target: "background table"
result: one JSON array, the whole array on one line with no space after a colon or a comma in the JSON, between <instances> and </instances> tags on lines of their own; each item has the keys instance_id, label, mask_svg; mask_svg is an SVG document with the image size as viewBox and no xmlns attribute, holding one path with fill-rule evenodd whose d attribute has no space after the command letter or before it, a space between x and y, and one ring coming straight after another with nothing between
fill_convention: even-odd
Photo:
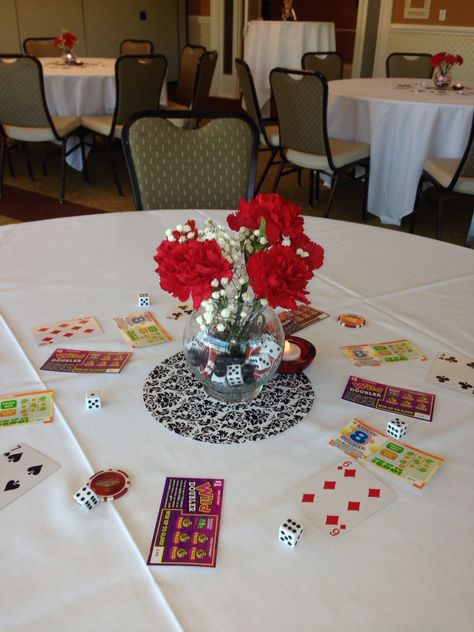
<instances>
[{"instance_id":1,"label":"background table","mask_svg":"<svg viewBox=\"0 0 474 632\"><path fill-rule=\"evenodd\" d=\"M335 25L331 22L311 22L267 21L259 20L248 23L244 44L244 58L251 70L253 76L258 102L266 116L269 109L270 90L269 77L270 71L277 66L288 68L301 68L301 60L303 53L311 51L335 51Z\"/></svg>"},{"instance_id":2,"label":"background table","mask_svg":"<svg viewBox=\"0 0 474 632\"><path fill-rule=\"evenodd\" d=\"M330 135L338 138L368 142L371 146L371 167L368 197L368 210L379 217L383 223L399 225L402 217L413 211L417 187L426 157L460 157L466 147L474 109L474 89L466 90L463 95L450 90L442 92L430 88L430 82L417 83L412 79L349 79L329 82L328 126Z\"/></svg>"},{"instance_id":3,"label":"background table","mask_svg":"<svg viewBox=\"0 0 474 632\"><path fill-rule=\"evenodd\" d=\"M316 394L314 406L305 420L281 435L262 441L237 445L204 444L170 433L149 415L142 402L142 384L155 365L180 349L184 322L165 319L174 299L160 290L152 256L166 229L200 213L157 211L75 217L7 226L0 228L0 377L3 394L45 385L55 390L54 424L0 429L1 452L22 441L61 464L60 470L0 512L1 542L0 608L3 632L67 630L179 630L194 631L289 630L439 630L472 631L474 612L472 597L473 463L472 398L424 381L432 358L440 351L474 352L474 255L471 250L389 230L318 218L305 218L308 233L326 248L326 263L310 286L313 305L331 316L298 334L316 344L318 356L307 372ZM379 471L378 475L399 495L397 500L343 537L332 541L302 515L290 490L344 456L327 442L356 415L383 431L392 415L341 401L342 390L351 373L384 383L437 393L433 423L410 419L407 442L447 459L422 492ZM226 482L217 568L149 567L145 564L166 476L223 477ZM127 366L117 375L76 375L38 370L55 347L35 345L31 327L85 315L95 315L105 333L67 345L76 349L129 350L111 319L137 311L137 292L149 291L152 311L175 338L171 343L135 350ZM426 353L430 361L356 369L337 348L342 345L389 340L407 337ZM118 466L131 476L131 490L117 502L102 504L88 515L81 512L71 496L96 470ZM290 515L303 522L306 534L293 552L278 541L278 525ZM339 327L336 316L344 311L363 314L367 327L354 330ZM103 409L86 411L83 393L94 388L102 392ZM224 220L225 212L211 213Z\"/></svg>"},{"instance_id":4,"label":"background table","mask_svg":"<svg viewBox=\"0 0 474 632\"><path fill-rule=\"evenodd\" d=\"M65 66L59 58L40 58L43 68L45 95L51 116L61 116L110 115L114 112L116 97L115 72L115 58L82 58L83 65ZM82 161L79 149L68 156L68 164L77 169L82 170ZM160 98L160 105L167 105L167 83L165 78ZM70 145L75 144L76 140L71 140Z\"/></svg>"}]
</instances>

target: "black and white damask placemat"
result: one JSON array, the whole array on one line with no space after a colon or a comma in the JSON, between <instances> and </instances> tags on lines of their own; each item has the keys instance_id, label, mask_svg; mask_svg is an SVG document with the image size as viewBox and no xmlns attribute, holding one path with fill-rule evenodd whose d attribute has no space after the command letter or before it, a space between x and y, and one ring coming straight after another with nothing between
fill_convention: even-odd
<instances>
[{"instance_id":1,"label":"black and white damask placemat","mask_svg":"<svg viewBox=\"0 0 474 632\"><path fill-rule=\"evenodd\" d=\"M199 441L223 444L240 443L259 440L281 433L300 422L310 410L314 400L314 394L310 381L304 373L289 375L278 374L273 380L264 386L259 396L249 403L227 404L210 397L188 368L185 361L184 354L180 352L168 358L157 366L146 379L143 390L143 396L146 407L153 417L173 432Z\"/></svg>"}]
</instances>

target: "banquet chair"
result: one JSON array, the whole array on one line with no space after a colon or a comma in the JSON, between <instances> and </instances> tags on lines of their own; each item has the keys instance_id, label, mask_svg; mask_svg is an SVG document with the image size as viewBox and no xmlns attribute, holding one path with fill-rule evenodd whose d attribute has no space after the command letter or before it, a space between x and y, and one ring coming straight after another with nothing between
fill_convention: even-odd
<instances>
[{"instance_id":1,"label":"banquet chair","mask_svg":"<svg viewBox=\"0 0 474 632\"><path fill-rule=\"evenodd\" d=\"M177 103L168 102L166 109L178 109L200 111L208 108L210 90L217 61L218 53L215 51L205 51L200 57L197 62L195 78L191 99L188 106ZM199 119L191 117L188 119L184 118L180 118L172 119L173 124L183 127L198 126L200 123Z\"/></svg>"},{"instance_id":2,"label":"banquet chair","mask_svg":"<svg viewBox=\"0 0 474 632\"><path fill-rule=\"evenodd\" d=\"M129 117L137 111L158 109L163 84L167 69L167 59L162 55L126 55L118 58L115 64L116 101L113 115L91 115L81 117L83 128L97 135L103 139L117 190L120 196L124 196L114 161L112 150L113 141L121 138L123 126Z\"/></svg>"},{"instance_id":3,"label":"banquet chair","mask_svg":"<svg viewBox=\"0 0 474 632\"><path fill-rule=\"evenodd\" d=\"M240 87L247 112L254 122L259 130L260 146L259 152L270 151L270 156L256 187L256 193L258 193L278 153L279 145L279 135L277 121L276 117L268 118L263 119L257 97L254 83L250 68L246 62L237 58L235 64L238 76Z\"/></svg>"},{"instance_id":4,"label":"banquet chair","mask_svg":"<svg viewBox=\"0 0 474 632\"><path fill-rule=\"evenodd\" d=\"M154 51L153 43L148 40L144 40L126 39L121 42L119 52L119 56L130 55L152 55Z\"/></svg>"},{"instance_id":5,"label":"banquet chair","mask_svg":"<svg viewBox=\"0 0 474 632\"><path fill-rule=\"evenodd\" d=\"M435 198L434 204L437 214L436 239L442 239L444 209L446 202L464 195L472 196L474 202L474 114L466 148L461 158L430 157L425 161L422 174L419 181L414 210L412 214L410 231L414 232L416 220L417 208L423 196L430 202L429 193L434 186ZM474 227L472 221L464 244L469 247L474 239ZM427 183L433 185L426 188Z\"/></svg>"},{"instance_id":6,"label":"banquet chair","mask_svg":"<svg viewBox=\"0 0 474 632\"><path fill-rule=\"evenodd\" d=\"M396 52L389 55L386 59L386 74L387 78L410 78L431 79L434 70L431 63L431 55L428 53L400 53Z\"/></svg>"},{"instance_id":7,"label":"banquet chair","mask_svg":"<svg viewBox=\"0 0 474 632\"><path fill-rule=\"evenodd\" d=\"M23 41L23 49L26 54L36 57L57 57L61 55L61 49L55 46L54 43L55 37L33 37L27 38Z\"/></svg>"},{"instance_id":8,"label":"banquet chair","mask_svg":"<svg viewBox=\"0 0 474 632\"><path fill-rule=\"evenodd\" d=\"M156 112L141 112L131 117L124 126L122 140L131 181L136 210L163 209L237 209L241 198L250 199L254 192L258 147L258 131L254 123L246 114L238 112L184 111L162 111ZM181 118L206 119L206 124L201 127L177 127L168 118Z\"/></svg>"},{"instance_id":9,"label":"banquet chair","mask_svg":"<svg viewBox=\"0 0 474 632\"><path fill-rule=\"evenodd\" d=\"M305 70L315 71L324 75L327 81L342 79L344 62L341 53L333 51L322 52L316 51L318 52L307 52L303 54L301 61L302 68Z\"/></svg>"},{"instance_id":10,"label":"banquet chair","mask_svg":"<svg viewBox=\"0 0 474 632\"><path fill-rule=\"evenodd\" d=\"M198 65L198 61L206 51L206 47L188 45L183 48L180 59L180 65L178 79L174 101L170 101L168 105L170 109L178 109L176 105L190 107L195 87Z\"/></svg>"},{"instance_id":11,"label":"banquet chair","mask_svg":"<svg viewBox=\"0 0 474 632\"><path fill-rule=\"evenodd\" d=\"M334 197L343 174L357 180L364 180L362 208L362 219L365 220L368 188L370 145L366 143L329 138L327 127L328 88L327 80L321 73L302 70L275 68L270 72L270 82L276 108L279 126L281 164L273 185L273 192L277 190L279 181L285 169L292 171L296 168L308 169L310 173L309 205L313 207L319 186L319 177L321 173L331 176L331 188L326 208L326 218L329 215ZM362 176L355 176L355 166L362 166L364 172Z\"/></svg>"},{"instance_id":12,"label":"banquet chair","mask_svg":"<svg viewBox=\"0 0 474 632\"><path fill-rule=\"evenodd\" d=\"M61 147L61 156L59 201L64 202L66 156L80 145L84 166L85 158L83 138L80 132L81 122L78 116L63 116L51 117L46 103L42 65L37 58L29 56L1 55L0 60L0 122L0 197L3 191L3 169L7 138L19 143L42 142L60 143ZM81 140L68 150L67 141L73 135L79 135ZM87 168L85 165L83 170L84 180L88 180Z\"/></svg>"}]
</instances>

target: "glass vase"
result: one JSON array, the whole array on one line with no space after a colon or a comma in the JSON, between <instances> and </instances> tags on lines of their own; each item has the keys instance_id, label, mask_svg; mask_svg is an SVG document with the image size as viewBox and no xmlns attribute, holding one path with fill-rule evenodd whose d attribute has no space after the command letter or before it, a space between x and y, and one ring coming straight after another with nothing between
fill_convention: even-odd
<instances>
[{"instance_id":1,"label":"glass vase","mask_svg":"<svg viewBox=\"0 0 474 632\"><path fill-rule=\"evenodd\" d=\"M228 319L222 332L215 322L206 327L202 325L204 312L202 308L194 311L189 320L185 329L183 342L184 352L188 367L210 396L228 403L248 402L258 396L264 384L271 380L278 368L282 356L285 336L279 317L270 307L260 307L244 319L235 317Z\"/></svg>"},{"instance_id":2,"label":"glass vase","mask_svg":"<svg viewBox=\"0 0 474 632\"><path fill-rule=\"evenodd\" d=\"M62 53L61 56L63 62L65 66L71 66L75 65L77 58L76 54L74 53L73 48L64 48Z\"/></svg>"},{"instance_id":3,"label":"glass vase","mask_svg":"<svg viewBox=\"0 0 474 632\"><path fill-rule=\"evenodd\" d=\"M444 90L448 88L451 83L452 78L449 72L444 73L438 68L434 73L433 78L433 82L436 88L440 90Z\"/></svg>"}]
</instances>

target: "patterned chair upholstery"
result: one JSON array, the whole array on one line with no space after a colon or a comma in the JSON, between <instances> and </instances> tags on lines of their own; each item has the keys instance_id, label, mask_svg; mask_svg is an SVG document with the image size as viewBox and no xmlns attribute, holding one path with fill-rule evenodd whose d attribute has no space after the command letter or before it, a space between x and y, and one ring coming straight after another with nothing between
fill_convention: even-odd
<instances>
[{"instance_id":1,"label":"patterned chair upholstery","mask_svg":"<svg viewBox=\"0 0 474 632\"><path fill-rule=\"evenodd\" d=\"M462 195L474 196L474 115L466 148L462 157L458 158L430 157L425 161L418 187L415 209L412 215L411 232L414 232L417 207L424 190L424 184L428 182L434 186L436 194L435 204L437 212L437 218L436 239L442 239L443 217L444 207L446 202ZM474 240L474 214L467 236L465 245L470 247ZM426 192L427 197L432 186Z\"/></svg>"},{"instance_id":2,"label":"patterned chair upholstery","mask_svg":"<svg viewBox=\"0 0 474 632\"><path fill-rule=\"evenodd\" d=\"M119 52L120 56L129 55L152 55L154 51L153 43L148 40L144 40L126 39L121 42Z\"/></svg>"},{"instance_id":3,"label":"patterned chair upholstery","mask_svg":"<svg viewBox=\"0 0 474 632\"><path fill-rule=\"evenodd\" d=\"M143 110L158 110L163 83L167 69L167 59L162 55L131 56L127 55L118 58L115 65L116 91L116 103L113 115L105 115L85 116L81 117L83 127L104 138L111 168L119 195L123 196L122 190L113 158L111 149L113 140L121 138L123 126L129 117L136 112Z\"/></svg>"},{"instance_id":4,"label":"patterned chair upholstery","mask_svg":"<svg viewBox=\"0 0 474 632\"><path fill-rule=\"evenodd\" d=\"M272 189L276 191L284 168L294 166L309 170L311 175L309 203L313 206L316 195L316 185L319 191L319 176L321 172L330 175L332 184L325 216L329 215L333 199L342 174L352 176L353 167L357 165L364 167L365 176L362 217L365 219L369 165L370 145L328 137L327 120L328 85L325 77L321 73L280 68L274 68L270 74L270 82L277 112L280 134L280 154L283 159Z\"/></svg>"},{"instance_id":5,"label":"patterned chair upholstery","mask_svg":"<svg viewBox=\"0 0 474 632\"><path fill-rule=\"evenodd\" d=\"M431 62L431 55L428 53L391 53L386 60L386 76L389 78L411 78L430 79L433 74L433 68Z\"/></svg>"},{"instance_id":6,"label":"patterned chair upholstery","mask_svg":"<svg viewBox=\"0 0 474 632\"><path fill-rule=\"evenodd\" d=\"M333 51L327 52L306 52L302 57L301 63L304 70L316 71L324 75L327 81L342 79L344 62L341 54Z\"/></svg>"},{"instance_id":7,"label":"patterned chair upholstery","mask_svg":"<svg viewBox=\"0 0 474 632\"><path fill-rule=\"evenodd\" d=\"M59 200L63 203L65 184L65 160L67 155L66 144L69 137L78 132L81 125L80 117L74 116L65 116L51 117L47 107L45 97L42 65L37 58L28 56L2 55L0 59L0 84L2 88L0 92L0 196L3 189L3 170L4 158L8 139L22 143L37 142L61 143L61 163ZM80 142L83 160L85 155L82 137ZM85 168L84 175L87 180L87 172ZM69 150L77 149L77 145Z\"/></svg>"},{"instance_id":8,"label":"patterned chair upholstery","mask_svg":"<svg viewBox=\"0 0 474 632\"><path fill-rule=\"evenodd\" d=\"M258 131L252 120L244 114L233 112L161 111L159 112L139 113L128 121L124 128L122 137L128 169L132 183L135 205L138 210L161 209L238 209L240 198L250 199L254 191L258 144ZM190 129L174 125L167 117L206 119L207 123L201 127Z\"/></svg>"},{"instance_id":9,"label":"patterned chair upholstery","mask_svg":"<svg viewBox=\"0 0 474 632\"><path fill-rule=\"evenodd\" d=\"M258 193L278 153L279 145L279 132L276 118L263 119L257 97L254 83L250 68L246 62L241 59L235 59L235 64L239 80L240 87L247 112L257 126L260 136L260 151L270 151L270 157L267 162L256 188L256 193Z\"/></svg>"},{"instance_id":10,"label":"patterned chair upholstery","mask_svg":"<svg viewBox=\"0 0 474 632\"><path fill-rule=\"evenodd\" d=\"M23 42L23 49L25 54L37 57L56 57L61 55L61 49L55 46L54 43L55 37L39 37L34 38L26 38Z\"/></svg>"}]
</instances>

